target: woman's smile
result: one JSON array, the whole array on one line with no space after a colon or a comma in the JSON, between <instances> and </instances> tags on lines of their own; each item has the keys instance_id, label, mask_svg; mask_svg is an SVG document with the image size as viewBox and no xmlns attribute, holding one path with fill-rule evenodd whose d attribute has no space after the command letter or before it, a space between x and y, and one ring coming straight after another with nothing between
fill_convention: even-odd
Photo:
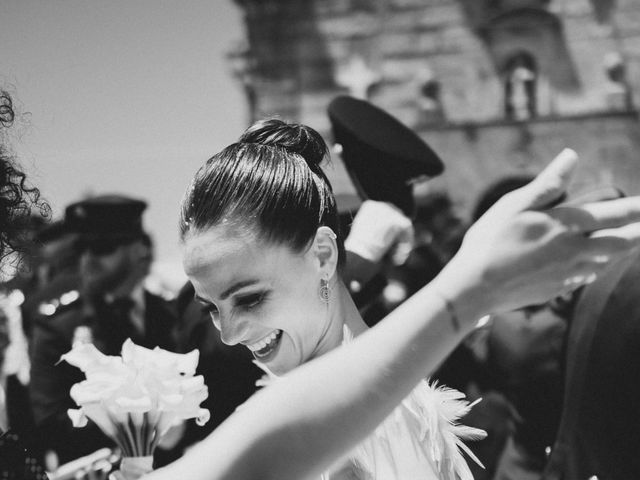
<instances>
[{"instance_id":1,"label":"woman's smile","mask_svg":"<svg viewBox=\"0 0 640 480\"><path fill-rule=\"evenodd\" d=\"M282 330L276 329L269 334L257 341L252 343L245 343L243 342L252 353L257 360L265 362L275 356L279 347L283 332Z\"/></svg>"}]
</instances>

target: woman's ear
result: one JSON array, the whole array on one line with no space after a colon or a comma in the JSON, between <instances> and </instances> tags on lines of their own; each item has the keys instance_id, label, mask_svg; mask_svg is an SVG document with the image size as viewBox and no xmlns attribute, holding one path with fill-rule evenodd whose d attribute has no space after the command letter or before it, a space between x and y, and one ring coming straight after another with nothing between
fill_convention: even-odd
<instances>
[{"instance_id":1,"label":"woman's ear","mask_svg":"<svg viewBox=\"0 0 640 480\"><path fill-rule=\"evenodd\" d=\"M331 278L337 270L338 262L338 255L337 236L330 227L322 226L317 229L313 244L313 253L318 262L321 273L324 278Z\"/></svg>"}]
</instances>

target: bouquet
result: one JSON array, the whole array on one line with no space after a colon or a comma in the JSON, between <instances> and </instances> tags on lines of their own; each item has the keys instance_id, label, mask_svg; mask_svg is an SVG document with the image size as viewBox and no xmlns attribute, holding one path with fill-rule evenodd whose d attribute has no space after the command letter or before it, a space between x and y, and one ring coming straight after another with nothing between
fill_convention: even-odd
<instances>
[{"instance_id":1,"label":"bouquet","mask_svg":"<svg viewBox=\"0 0 640 480\"><path fill-rule=\"evenodd\" d=\"M120 471L127 476L126 470L130 469L134 478L151 470L154 450L162 437L173 426L193 417L199 425L203 425L210 419L209 411L198 406L209 395L202 376L194 376L199 356L198 349L182 355L157 348L149 349L136 345L129 339L123 343L121 357L104 355L92 343L77 343L61 359L81 369L87 378L71 387L70 396L80 408L67 410L75 427L84 427L90 419L107 435L114 440L122 452L123 458Z\"/></svg>"}]
</instances>

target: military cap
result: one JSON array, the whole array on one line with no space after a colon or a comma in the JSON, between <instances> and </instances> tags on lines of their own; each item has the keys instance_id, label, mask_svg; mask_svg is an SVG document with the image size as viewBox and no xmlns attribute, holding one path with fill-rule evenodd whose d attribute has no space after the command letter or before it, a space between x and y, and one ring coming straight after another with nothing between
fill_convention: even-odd
<instances>
[{"instance_id":1,"label":"military cap","mask_svg":"<svg viewBox=\"0 0 640 480\"><path fill-rule=\"evenodd\" d=\"M414 208L411 181L423 177L435 177L444 171L444 165L436 153L414 132L388 113L366 101L347 96L339 96L328 105L328 113L334 136L334 140L342 146L342 158L346 168L359 193L369 199L389 202L397 206L407 215L412 215Z\"/></svg>"},{"instance_id":2,"label":"military cap","mask_svg":"<svg viewBox=\"0 0 640 480\"><path fill-rule=\"evenodd\" d=\"M144 201L119 195L104 195L94 197L74 203L65 208L65 223L71 232L79 233L83 240L112 240L116 241L140 238L144 235L142 223L142 214L147 205Z\"/></svg>"}]
</instances>

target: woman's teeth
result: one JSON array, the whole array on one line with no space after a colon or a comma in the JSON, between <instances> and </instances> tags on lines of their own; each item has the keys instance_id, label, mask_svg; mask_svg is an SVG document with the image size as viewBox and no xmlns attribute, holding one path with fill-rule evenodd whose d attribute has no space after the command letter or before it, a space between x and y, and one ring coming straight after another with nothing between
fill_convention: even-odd
<instances>
[{"instance_id":1,"label":"woman's teeth","mask_svg":"<svg viewBox=\"0 0 640 480\"><path fill-rule=\"evenodd\" d=\"M275 330L255 343L247 345L250 351L260 354L264 354L274 346L275 346L276 341L280 336L282 332L281 330Z\"/></svg>"}]
</instances>

